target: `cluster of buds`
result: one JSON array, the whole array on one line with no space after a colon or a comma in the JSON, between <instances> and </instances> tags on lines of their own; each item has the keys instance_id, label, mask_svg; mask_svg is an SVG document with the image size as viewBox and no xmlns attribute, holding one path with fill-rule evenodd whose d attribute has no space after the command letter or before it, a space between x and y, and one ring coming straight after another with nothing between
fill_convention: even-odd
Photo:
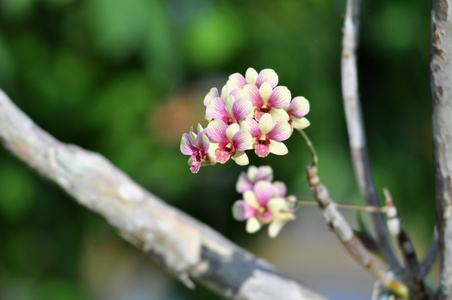
<instances>
[{"instance_id":1,"label":"cluster of buds","mask_svg":"<svg viewBox=\"0 0 452 300\"><path fill-rule=\"evenodd\" d=\"M239 193L243 193L243 199L235 202L232 209L234 218L240 221L246 221L246 232L251 233L257 232L261 228L263 224L269 224L268 233L270 237L276 237L286 222L295 218L294 213L294 206L293 197L286 197L286 187L283 182L273 181L273 169L269 166L262 166L258 168L254 166L250 166L247 172L242 172L237 182L236 188Z\"/></svg>"},{"instance_id":2,"label":"cluster of buds","mask_svg":"<svg viewBox=\"0 0 452 300\"><path fill-rule=\"evenodd\" d=\"M231 157L238 165L246 165L250 162L244 150L254 149L257 156L265 157L270 153L281 155L287 154L288 150L283 142L289 138L294 128L304 129L311 123L304 117L309 111L309 102L303 97L296 97L292 99L290 91L285 86L278 86L278 75L272 69L264 69L259 74L252 67L246 71L245 77L238 73L232 74L220 94L216 88L212 88L205 98L206 114L205 118L209 123L205 129L199 124L195 134L192 127L189 132L183 134L180 147L182 153L190 156L188 162L193 173L197 173L201 166L227 162Z\"/></svg>"}]
</instances>

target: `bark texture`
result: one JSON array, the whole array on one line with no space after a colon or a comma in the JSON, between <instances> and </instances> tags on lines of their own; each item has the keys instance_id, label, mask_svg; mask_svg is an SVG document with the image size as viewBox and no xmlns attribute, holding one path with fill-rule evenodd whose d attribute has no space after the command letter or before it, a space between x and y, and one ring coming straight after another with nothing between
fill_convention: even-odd
<instances>
[{"instance_id":1,"label":"bark texture","mask_svg":"<svg viewBox=\"0 0 452 300\"><path fill-rule=\"evenodd\" d=\"M433 145L435 168L436 199L437 207L437 216L440 252L440 280L439 299L452 299L452 185L452 55L452 31L451 4L450 0L432 0L431 46L431 58L430 62L432 101Z\"/></svg>"},{"instance_id":2,"label":"bark texture","mask_svg":"<svg viewBox=\"0 0 452 300\"><path fill-rule=\"evenodd\" d=\"M54 182L81 204L104 218L108 223L117 228L122 237L153 258L173 275L190 287L194 287L193 279L206 285L225 297L233 299L324 299L326 298L302 284L282 275L271 265L234 244L212 229L180 211L170 206L134 182L125 174L100 155L83 149L77 146L62 143L40 128L27 116L14 105L4 92L0 90L0 140L9 151L43 176Z\"/></svg>"}]
</instances>

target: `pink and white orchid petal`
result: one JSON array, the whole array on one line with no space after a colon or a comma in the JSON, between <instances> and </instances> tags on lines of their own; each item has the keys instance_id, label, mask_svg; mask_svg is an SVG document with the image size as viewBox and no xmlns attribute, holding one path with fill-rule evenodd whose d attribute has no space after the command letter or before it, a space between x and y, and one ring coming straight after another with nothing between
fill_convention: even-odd
<instances>
[{"instance_id":1,"label":"pink and white orchid petal","mask_svg":"<svg viewBox=\"0 0 452 300\"><path fill-rule=\"evenodd\" d=\"M245 98L241 98L236 100L233 105L233 113L230 115L234 115L234 117L238 120L242 120L244 119L251 113L252 109L252 105L251 101Z\"/></svg>"},{"instance_id":2,"label":"pink and white orchid petal","mask_svg":"<svg viewBox=\"0 0 452 300\"><path fill-rule=\"evenodd\" d=\"M238 132L234 134L232 141L235 148L239 151L244 151L252 148L252 144L253 140L250 133L248 132L242 131L238 131Z\"/></svg>"},{"instance_id":3,"label":"pink and white orchid petal","mask_svg":"<svg viewBox=\"0 0 452 300\"><path fill-rule=\"evenodd\" d=\"M214 119L221 119L226 116L229 116L229 113L222 99L217 97L212 99L206 109L206 114L210 117Z\"/></svg>"},{"instance_id":4,"label":"pink and white orchid petal","mask_svg":"<svg viewBox=\"0 0 452 300\"><path fill-rule=\"evenodd\" d=\"M227 82L227 86L234 90L238 89L238 90L243 88L247 83L246 79L240 74L239 73L235 73L229 76L229 80Z\"/></svg>"},{"instance_id":5,"label":"pink and white orchid petal","mask_svg":"<svg viewBox=\"0 0 452 300\"><path fill-rule=\"evenodd\" d=\"M206 133L205 130L201 125L201 124L198 123L197 128L198 134L202 132L202 133Z\"/></svg>"},{"instance_id":6,"label":"pink and white orchid petal","mask_svg":"<svg viewBox=\"0 0 452 300\"><path fill-rule=\"evenodd\" d=\"M239 200L234 203L232 210L233 216L236 220L241 221L246 220L254 216L256 212L256 209L244 201L243 200Z\"/></svg>"},{"instance_id":7,"label":"pink and white orchid petal","mask_svg":"<svg viewBox=\"0 0 452 300\"><path fill-rule=\"evenodd\" d=\"M233 107L236 100L236 99L233 95L229 94L230 95L227 95L224 103L229 115L232 116L234 115Z\"/></svg>"},{"instance_id":8,"label":"pink and white orchid petal","mask_svg":"<svg viewBox=\"0 0 452 300\"><path fill-rule=\"evenodd\" d=\"M288 139L292 133L291 128L288 122L280 121L274 125L272 129L267 135L269 139L279 141L283 141Z\"/></svg>"},{"instance_id":9,"label":"pink and white orchid petal","mask_svg":"<svg viewBox=\"0 0 452 300\"><path fill-rule=\"evenodd\" d=\"M249 118L247 118L247 124L248 124L250 129L250 133L252 136L253 137L258 137L262 135L262 131L261 130L260 125L256 120Z\"/></svg>"},{"instance_id":10,"label":"pink and white orchid petal","mask_svg":"<svg viewBox=\"0 0 452 300\"><path fill-rule=\"evenodd\" d=\"M190 171L194 174L198 173L199 170L201 166L201 162L199 161L195 161L197 162L193 162L190 168Z\"/></svg>"},{"instance_id":11,"label":"pink and white orchid petal","mask_svg":"<svg viewBox=\"0 0 452 300\"><path fill-rule=\"evenodd\" d=\"M230 156L230 152L224 149L220 148L218 148L215 153L216 161L222 164L226 163L229 160Z\"/></svg>"},{"instance_id":12,"label":"pink and white orchid petal","mask_svg":"<svg viewBox=\"0 0 452 300\"><path fill-rule=\"evenodd\" d=\"M218 92L217 88L212 88L206 96L205 95L204 101L204 105L207 107L212 99L220 96Z\"/></svg>"},{"instance_id":13,"label":"pink and white orchid petal","mask_svg":"<svg viewBox=\"0 0 452 300\"><path fill-rule=\"evenodd\" d=\"M243 198L245 202L246 202L253 207L257 209L261 206L260 205L253 190L248 190L243 193Z\"/></svg>"},{"instance_id":14,"label":"pink and white orchid petal","mask_svg":"<svg viewBox=\"0 0 452 300\"><path fill-rule=\"evenodd\" d=\"M261 96L263 101L266 103L269 101L270 97L273 93L273 90L271 86L268 82L264 82L259 88L259 92ZM289 100L290 102L290 99Z\"/></svg>"},{"instance_id":15,"label":"pink and white orchid petal","mask_svg":"<svg viewBox=\"0 0 452 300\"><path fill-rule=\"evenodd\" d=\"M251 131L250 126L246 120L246 119L239 121L240 130L244 131L249 132Z\"/></svg>"},{"instance_id":16,"label":"pink and white orchid petal","mask_svg":"<svg viewBox=\"0 0 452 300\"><path fill-rule=\"evenodd\" d=\"M270 112L270 116L271 115L274 122L283 121L287 122L290 118L288 113L282 108L272 108Z\"/></svg>"},{"instance_id":17,"label":"pink and white orchid petal","mask_svg":"<svg viewBox=\"0 0 452 300\"><path fill-rule=\"evenodd\" d=\"M269 224L268 231L269 237L274 238L278 235L281 230L286 223L288 221L277 218L274 218L272 222Z\"/></svg>"},{"instance_id":18,"label":"pink and white orchid petal","mask_svg":"<svg viewBox=\"0 0 452 300\"><path fill-rule=\"evenodd\" d=\"M216 152L218 148L219 150L219 143L210 143L210 145L207 153L208 155L209 160L211 165L217 164L216 163Z\"/></svg>"},{"instance_id":19,"label":"pink and white orchid petal","mask_svg":"<svg viewBox=\"0 0 452 300\"><path fill-rule=\"evenodd\" d=\"M310 106L308 100L303 97L299 96L294 98L290 104L288 109L288 113L293 116L299 117L303 117L304 116L309 112L310 108Z\"/></svg>"},{"instance_id":20,"label":"pink and white orchid petal","mask_svg":"<svg viewBox=\"0 0 452 300\"><path fill-rule=\"evenodd\" d=\"M248 190L252 190L254 186L254 182L250 180L250 179L247 174L248 173L242 172L240 175L238 180L236 184L236 189L238 193L242 193Z\"/></svg>"},{"instance_id":21,"label":"pink and white orchid petal","mask_svg":"<svg viewBox=\"0 0 452 300\"><path fill-rule=\"evenodd\" d=\"M286 205L286 201L282 198L272 198L272 199L268 201L267 206L270 211L275 215L279 213Z\"/></svg>"},{"instance_id":22,"label":"pink and white orchid petal","mask_svg":"<svg viewBox=\"0 0 452 300\"><path fill-rule=\"evenodd\" d=\"M247 82L247 83L251 84L256 85L257 80L258 76L258 75L257 71L253 68L248 68L245 74L245 78Z\"/></svg>"},{"instance_id":23,"label":"pink and white orchid petal","mask_svg":"<svg viewBox=\"0 0 452 300\"><path fill-rule=\"evenodd\" d=\"M185 132L182 136L180 146L180 151L185 155L192 155L197 149L193 143L192 142L188 134L186 133Z\"/></svg>"},{"instance_id":24,"label":"pink and white orchid petal","mask_svg":"<svg viewBox=\"0 0 452 300\"><path fill-rule=\"evenodd\" d=\"M270 114L266 113L260 118L259 122L259 126L261 131L264 135L272 131L273 127L274 127L273 122L273 120ZM290 126L289 129L290 131Z\"/></svg>"},{"instance_id":25,"label":"pink and white orchid petal","mask_svg":"<svg viewBox=\"0 0 452 300\"><path fill-rule=\"evenodd\" d=\"M277 155L284 155L288 153L288 150L285 144L281 142L273 140L270 140L269 149L270 152Z\"/></svg>"},{"instance_id":26,"label":"pink and white orchid petal","mask_svg":"<svg viewBox=\"0 0 452 300\"><path fill-rule=\"evenodd\" d=\"M267 205L268 201L273 197L274 193L273 187L271 183L267 181L258 181L253 188L255 196L256 196L257 200L261 206Z\"/></svg>"},{"instance_id":27,"label":"pink and white orchid petal","mask_svg":"<svg viewBox=\"0 0 452 300\"><path fill-rule=\"evenodd\" d=\"M227 95L231 94L234 90L229 86L227 84L225 85L224 85L221 91L221 99L223 99L223 101L226 99Z\"/></svg>"},{"instance_id":28,"label":"pink and white orchid petal","mask_svg":"<svg viewBox=\"0 0 452 300\"><path fill-rule=\"evenodd\" d=\"M249 164L249 160L247 154L243 151L236 151L236 152L232 157L232 158L237 164L242 166L247 165Z\"/></svg>"},{"instance_id":29,"label":"pink and white orchid petal","mask_svg":"<svg viewBox=\"0 0 452 300\"><path fill-rule=\"evenodd\" d=\"M214 141L217 142L223 142L228 140L227 136L226 135L227 125L222 121L218 119L215 119L208 124L207 129L208 136Z\"/></svg>"},{"instance_id":30,"label":"pink and white orchid petal","mask_svg":"<svg viewBox=\"0 0 452 300\"><path fill-rule=\"evenodd\" d=\"M273 185L275 193L274 193L276 197L284 197L286 195L287 189L285 184L284 183L279 181L275 181L274 183L273 181Z\"/></svg>"},{"instance_id":31,"label":"pink and white orchid petal","mask_svg":"<svg viewBox=\"0 0 452 300\"><path fill-rule=\"evenodd\" d=\"M255 146L255 151L256 155L262 158L263 158L269 155L270 151L269 149L269 145L261 144L257 142L253 145Z\"/></svg>"},{"instance_id":32,"label":"pink and white orchid petal","mask_svg":"<svg viewBox=\"0 0 452 300\"><path fill-rule=\"evenodd\" d=\"M283 86L277 86L272 92L268 99L268 103L273 107L281 108L289 104L291 99L291 94L288 88Z\"/></svg>"},{"instance_id":33,"label":"pink and white orchid petal","mask_svg":"<svg viewBox=\"0 0 452 300\"><path fill-rule=\"evenodd\" d=\"M270 181L270 183L273 179L273 169L269 166L262 166L258 168L255 177L255 181L263 180L266 181Z\"/></svg>"},{"instance_id":34,"label":"pink and white orchid petal","mask_svg":"<svg viewBox=\"0 0 452 300\"><path fill-rule=\"evenodd\" d=\"M256 217L251 217L253 218L248 219L246 223L246 231L249 233L254 233L258 231L261 227L262 226L260 222Z\"/></svg>"},{"instance_id":35,"label":"pink and white orchid petal","mask_svg":"<svg viewBox=\"0 0 452 300\"><path fill-rule=\"evenodd\" d=\"M256 85L248 84L243 87L243 92L246 98L250 100L253 106L260 107L264 104L264 102L262 98L259 90Z\"/></svg>"},{"instance_id":36,"label":"pink and white orchid petal","mask_svg":"<svg viewBox=\"0 0 452 300\"><path fill-rule=\"evenodd\" d=\"M291 124L293 128L302 129L303 129L309 126L310 124L310 122L304 117L296 117L292 116L291 119Z\"/></svg>"},{"instance_id":37,"label":"pink and white orchid petal","mask_svg":"<svg viewBox=\"0 0 452 300\"><path fill-rule=\"evenodd\" d=\"M208 151L210 145L210 141L206 134L205 134L202 132L200 132L197 137L197 142L198 148L206 152Z\"/></svg>"},{"instance_id":38,"label":"pink and white orchid petal","mask_svg":"<svg viewBox=\"0 0 452 300\"><path fill-rule=\"evenodd\" d=\"M265 82L267 82L272 86L270 87L275 88L278 82L278 76L274 70L270 69L263 69L259 74L256 81L256 85L259 87Z\"/></svg>"},{"instance_id":39,"label":"pink and white orchid petal","mask_svg":"<svg viewBox=\"0 0 452 300\"><path fill-rule=\"evenodd\" d=\"M247 171L247 173L246 173L248 178L253 182L253 186L254 184L257 180L256 181L256 176L258 172L258 168L254 166L250 166Z\"/></svg>"},{"instance_id":40,"label":"pink and white orchid petal","mask_svg":"<svg viewBox=\"0 0 452 300\"><path fill-rule=\"evenodd\" d=\"M234 123L227 127L226 132L227 139L231 142L233 142L233 139L236 133L238 133L240 130L240 126L238 124Z\"/></svg>"}]
</instances>

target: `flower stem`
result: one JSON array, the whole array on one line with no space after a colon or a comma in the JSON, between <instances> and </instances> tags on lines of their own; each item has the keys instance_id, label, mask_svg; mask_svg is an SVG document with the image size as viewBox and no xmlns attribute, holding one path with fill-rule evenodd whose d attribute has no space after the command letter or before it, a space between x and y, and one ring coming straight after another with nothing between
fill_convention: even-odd
<instances>
[{"instance_id":1,"label":"flower stem","mask_svg":"<svg viewBox=\"0 0 452 300\"><path fill-rule=\"evenodd\" d=\"M311 141L304 131L300 129L297 129L297 130L305 141L312 155L312 166L315 168L318 162L318 158L314 147Z\"/></svg>"},{"instance_id":2,"label":"flower stem","mask_svg":"<svg viewBox=\"0 0 452 300\"><path fill-rule=\"evenodd\" d=\"M382 213L386 212L388 208L385 206L383 207L365 206L356 205L342 204L335 203L335 206L340 209L348 210L363 211L371 213ZM303 200L298 200L297 203L299 205L313 206L317 206L318 205L317 201Z\"/></svg>"}]
</instances>

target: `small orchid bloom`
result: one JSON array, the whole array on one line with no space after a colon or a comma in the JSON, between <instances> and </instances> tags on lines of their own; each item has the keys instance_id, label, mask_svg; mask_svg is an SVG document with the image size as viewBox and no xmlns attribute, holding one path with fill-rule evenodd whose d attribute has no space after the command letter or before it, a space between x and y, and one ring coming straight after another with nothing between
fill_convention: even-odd
<instances>
[{"instance_id":1,"label":"small orchid bloom","mask_svg":"<svg viewBox=\"0 0 452 300\"><path fill-rule=\"evenodd\" d=\"M261 227L264 224L270 223L269 230L270 237L274 237L277 235L284 224L289 218L290 212L286 210L287 204L285 199L280 197L274 197L274 187L269 181L258 181L252 190L245 191L243 195L244 200L239 200L234 203L232 210L234 218L240 221L247 220L246 231L249 233L257 232ZM292 220L294 217L292 214Z\"/></svg>"},{"instance_id":2,"label":"small orchid bloom","mask_svg":"<svg viewBox=\"0 0 452 300\"><path fill-rule=\"evenodd\" d=\"M252 119L248 118L247 121L249 125L251 135L254 139L253 147L257 156L262 157L266 157L270 152L277 155L284 155L288 153L288 149L282 142L290 137L291 133L291 128L288 122L283 121L279 121L274 123L272 118L270 114L266 113L261 118L259 123Z\"/></svg>"},{"instance_id":3,"label":"small orchid bloom","mask_svg":"<svg viewBox=\"0 0 452 300\"><path fill-rule=\"evenodd\" d=\"M229 80L227 81L227 85L233 89L238 90L242 89L245 85L250 84L255 85L258 89L265 82L269 83L272 88L276 87L278 80L278 76L274 70L270 69L264 69L258 74L256 70L252 68L248 68L245 74L245 77L238 73L233 74L229 76Z\"/></svg>"},{"instance_id":4,"label":"small orchid bloom","mask_svg":"<svg viewBox=\"0 0 452 300\"><path fill-rule=\"evenodd\" d=\"M271 113L273 119L277 121L288 121L289 117L287 112L282 108L290 104L291 94L287 87L279 86L273 89L269 83L265 82L259 88L255 85L248 84L243 88L243 92L245 95L251 102L256 109L255 114L255 118L258 122L264 113Z\"/></svg>"},{"instance_id":5,"label":"small orchid bloom","mask_svg":"<svg viewBox=\"0 0 452 300\"><path fill-rule=\"evenodd\" d=\"M212 119L218 119L222 120L225 124L230 125L234 123L239 123L249 116L252 111L252 105L250 101L246 98L242 98L236 99L232 94L226 95L225 101L218 97L211 99L207 107L206 111L206 115Z\"/></svg>"},{"instance_id":6,"label":"small orchid bloom","mask_svg":"<svg viewBox=\"0 0 452 300\"><path fill-rule=\"evenodd\" d=\"M256 182L261 181L267 181L271 182L273 179L273 169L269 166L262 166L258 168L254 166L250 166L245 174L245 172L241 173L236 184L236 189L238 193L242 193L248 190L252 190Z\"/></svg>"},{"instance_id":7,"label":"small orchid bloom","mask_svg":"<svg viewBox=\"0 0 452 300\"><path fill-rule=\"evenodd\" d=\"M244 130L240 130L240 126L236 123L229 126L225 124L222 120L216 119L209 123L207 130L208 135L212 140L210 153L215 156L216 160L222 164L229 160L230 156L238 165L247 165L249 162L248 158L244 151L252 148L252 138L250 133Z\"/></svg>"},{"instance_id":8,"label":"small orchid bloom","mask_svg":"<svg viewBox=\"0 0 452 300\"><path fill-rule=\"evenodd\" d=\"M276 197L285 197L287 192L287 189L285 183L280 181L276 181L274 182L273 183L274 193Z\"/></svg>"},{"instance_id":9,"label":"small orchid bloom","mask_svg":"<svg viewBox=\"0 0 452 300\"><path fill-rule=\"evenodd\" d=\"M310 110L310 106L308 100L303 97L298 96L300 97L296 97L291 101L290 105L286 106L285 108L290 118L289 123L292 127L292 128L303 129L309 126L310 122L304 117L309 111Z\"/></svg>"},{"instance_id":10,"label":"small orchid bloom","mask_svg":"<svg viewBox=\"0 0 452 300\"><path fill-rule=\"evenodd\" d=\"M184 133L181 139L180 150L185 155L191 155L187 163L191 166L190 169L192 173L197 173L202 165L212 165L216 163L216 160L214 156L210 156L208 153L210 146L210 142L208 137L205 133L201 125L198 124L198 134L194 134L192 126L190 129L189 133Z\"/></svg>"}]
</instances>

